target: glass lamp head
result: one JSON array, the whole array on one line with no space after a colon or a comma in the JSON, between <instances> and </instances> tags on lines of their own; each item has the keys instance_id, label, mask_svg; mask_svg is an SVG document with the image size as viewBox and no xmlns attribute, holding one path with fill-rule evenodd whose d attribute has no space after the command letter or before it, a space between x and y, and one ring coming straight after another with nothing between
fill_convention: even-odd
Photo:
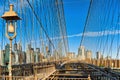
<instances>
[{"instance_id":1,"label":"glass lamp head","mask_svg":"<svg viewBox=\"0 0 120 80\"><path fill-rule=\"evenodd\" d=\"M8 33L14 33L15 32L15 28L13 24L12 23L11 21L10 24L9 23L7 30L8 28Z\"/></svg>"}]
</instances>

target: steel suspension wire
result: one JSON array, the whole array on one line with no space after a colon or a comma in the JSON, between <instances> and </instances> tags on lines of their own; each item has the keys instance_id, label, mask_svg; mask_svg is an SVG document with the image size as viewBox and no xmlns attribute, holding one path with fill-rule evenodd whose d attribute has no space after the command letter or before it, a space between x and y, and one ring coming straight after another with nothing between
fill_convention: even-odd
<instances>
[{"instance_id":1,"label":"steel suspension wire","mask_svg":"<svg viewBox=\"0 0 120 80\"><path fill-rule=\"evenodd\" d=\"M38 14L39 10L38 2L39 4L38 0L36 2L36 9L37 9L36 13ZM40 35L39 30L38 28L35 32L39 33L37 34L39 35L36 35L36 39L34 40L37 40L37 37L41 36ZM38 46L37 41L35 41L35 44L38 48L39 44ZM38 22L36 20L36 26L38 26Z\"/></svg>"},{"instance_id":2,"label":"steel suspension wire","mask_svg":"<svg viewBox=\"0 0 120 80\"><path fill-rule=\"evenodd\" d=\"M89 8L88 9L87 16L85 22L83 31L80 43L80 47L82 45L83 39L85 35L85 31L87 27L88 19L89 17L92 4L92 1L94 0L90 0Z\"/></svg>"},{"instance_id":3,"label":"steel suspension wire","mask_svg":"<svg viewBox=\"0 0 120 80\"><path fill-rule=\"evenodd\" d=\"M24 0L23 2L24 10L23 15L24 13L24 22L25 20L24 29L24 37L27 37L25 38L24 39L24 44L23 42L24 46L23 44L25 50L26 42L30 41L28 39L28 38L27 34L28 36L27 30L27 26L26 28L27 24L27 13L26 15L27 12Z\"/></svg>"},{"instance_id":4,"label":"steel suspension wire","mask_svg":"<svg viewBox=\"0 0 120 80\"><path fill-rule=\"evenodd\" d=\"M29 38L30 31L26 31L29 29L27 29L28 23L27 16L26 12L27 14L27 9L25 5L25 1L23 4L24 8L25 7L23 15L24 14L25 15L24 19L25 23L24 26L25 30L24 28L25 33L26 34L24 34L26 38L23 39L25 39L25 43L31 41L30 40L30 36ZM26 44L23 45L25 46Z\"/></svg>"},{"instance_id":5,"label":"steel suspension wire","mask_svg":"<svg viewBox=\"0 0 120 80\"><path fill-rule=\"evenodd\" d=\"M38 31L39 31L39 39L40 39L40 42L39 45L41 45L40 50L41 50L41 52L43 52L43 47L42 48L43 40L42 37L43 37L43 34L42 34L42 28L40 26ZM40 6L38 7L38 11L42 13L42 7ZM40 1L40 3L38 4L43 5L41 4L42 3L42 0ZM37 21L37 24L40 23ZM40 14L37 15L40 16ZM41 11L40 10L41 10Z\"/></svg>"},{"instance_id":6,"label":"steel suspension wire","mask_svg":"<svg viewBox=\"0 0 120 80\"><path fill-rule=\"evenodd\" d=\"M56 0L56 6L58 11L57 15L58 13L58 18L57 16L58 20L59 26L62 37L64 45L65 51L66 53L66 48L64 38L63 34L64 34L62 30L62 23L60 18L61 14L60 16L60 11L58 5L58 0ZM60 44L59 45L60 47ZM60 52L60 54L61 54L61 53Z\"/></svg>"},{"instance_id":7,"label":"steel suspension wire","mask_svg":"<svg viewBox=\"0 0 120 80\"><path fill-rule=\"evenodd\" d=\"M64 36L63 34L64 38L63 36L65 47L66 53L69 52L69 51L68 38L66 37L67 35L66 29L67 31L65 19L63 16L64 16L64 10L63 5L64 7L63 2L63 0L60 0L61 6L62 16L62 20L61 18L62 22L63 24L64 22L63 27L64 32L63 30Z\"/></svg>"},{"instance_id":8,"label":"steel suspension wire","mask_svg":"<svg viewBox=\"0 0 120 80\"><path fill-rule=\"evenodd\" d=\"M51 18L49 17L50 29L52 31L51 35L51 39L54 44L55 44L54 40L52 39L57 35L54 34L55 28L55 26L52 27L53 24L54 26L54 19L53 21L54 17ZM48 4L47 7L49 7L49 14L50 12L49 16L51 16L54 14L50 13L51 11L54 12L52 7L53 7L52 1L54 0L51 0L50 2L51 6L50 8ZM49 42L50 52L51 54L49 55L53 55L53 50L50 43ZM54 27L54 28L53 29L53 27Z\"/></svg>"},{"instance_id":9,"label":"steel suspension wire","mask_svg":"<svg viewBox=\"0 0 120 80\"><path fill-rule=\"evenodd\" d=\"M52 32L49 32L51 38L53 38L54 35L52 35L53 33L54 28L52 28L52 19L50 19L54 17L50 17L51 15L51 10L50 12L51 8L52 7L48 7L51 6L47 4L46 6L48 10L48 20L49 26L47 28L49 27L49 30ZM53 53L49 53L51 52L51 45L48 41L49 52L48 54L49 56ZM53 4L51 2L48 3ZM54 43L52 40L52 39L50 40Z\"/></svg>"},{"instance_id":10,"label":"steel suspension wire","mask_svg":"<svg viewBox=\"0 0 120 80\"><path fill-rule=\"evenodd\" d=\"M1 34L1 43L0 42L1 50L3 50L3 46L4 46L4 37L3 37L5 32L5 30L2 30L3 28L1 29L2 31L1 32L3 33ZM3 13L5 11L5 3L6 3L6 0L4 1L4 3L2 4L4 8L3 10ZM3 26L6 26L4 25L4 21L2 21L2 24ZM6 29L4 28L4 29Z\"/></svg>"},{"instance_id":11,"label":"steel suspension wire","mask_svg":"<svg viewBox=\"0 0 120 80\"><path fill-rule=\"evenodd\" d=\"M105 30L104 28L104 34L103 32L104 36L106 33L106 29L109 29L109 27L106 27L108 26L107 23L107 22L109 19L111 9L112 8L108 6L112 6L112 1L110 2L109 0L108 4L109 3L106 9L107 9L108 9L108 14L107 12L105 18L107 19L103 21L107 24L106 25L105 24L106 28ZM108 42L109 35L106 35L106 40L104 45L103 46L103 51L102 55L104 55L105 50ZM102 46L103 45L99 46L102 47ZM109 31L108 34L110 33ZM103 38L103 40L104 40L104 39ZM101 39L101 41L102 41L102 40ZM101 42L101 44L102 44L102 43ZM107 10L106 10L106 11L107 11Z\"/></svg>"},{"instance_id":12,"label":"steel suspension wire","mask_svg":"<svg viewBox=\"0 0 120 80\"><path fill-rule=\"evenodd\" d=\"M106 15L104 21L104 25L106 23L108 22L106 22L109 18L109 14L110 16L109 12L110 14L111 8L108 7L113 4L112 3L111 1L111 4L109 0L106 10L107 8L106 12L108 9L108 14L106 13L105 12ZM107 27L108 29L107 24L105 26L106 28L103 29L103 33L100 34L103 35L105 37ZM103 38L101 36L99 49L100 51L102 47L102 42L104 41L101 41L105 39L101 39ZM105 21L105 19L106 19L106 20ZM101 26L101 28L102 28L102 27Z\"/></svg>"},{"instance_id":13,"label":"steel suspension wire","mask_svg":"<svg viewBox=\"0 0 120 80\"><path fill-rule=\"evenodd\" d=\"M120 54L119 56L120 49L120 45L119 41L120 39L119 40L120 36L120 35L118 35L117 44L117 52L116 59L119 59ZM118 21L117 20L118 25L117 26L118 28L118 33L120 33L120 31L119 30L120 30L119 26L120 22L120 13L119 8L120 10L120 5L118 5ZM120 2L119 0L118 4L120 3Z\"/></svg>"},{"instance_id":14,"label":"steel suspension wire","mask_svg":"<svg viewBox=\"0 0 120 80\"><path fill-rule=\"evenodd\" d=\"M117 44L118 48L117 46L117 52L116 59L120 59L119 58L120 46L119 41L120 35L118 35L118 39ZM118 16L118 24L120 20L120 16ZM118 25L118 31L120 29ZM120 33L120 31L117 32ZM119 8L118 7L118 9L119 9ZM119 12L119 14L120 14L120 13Z\"/></svg>"},{"instance_id":15,"label":"steel suspension wire","mask_svg":"<svg viewBox=\"0 0 120 80\"><path fill-rule=\"evenodd\" d=\"M88 21L85 24L83 32L84 32L82 36L81 37L82 41L81 39L81 44L86 47L86 48L92 50L94 54L96 50L97 51L101 52L103 53L100 55L104 55L104 59L105 59L113 54L113 52L116 53L116 50L117 49L117 51L118 53L118 44L115 42L116 38L118 39L117 41L118 43L119 39L120 38L117 38L116 34L117 36L119 33L120 32L116 32L120 30L118 29L116 24L118 23L117 19L118 15L117 11L119 11L118 7L119 6L119 2L118 1L120 0L109 0L111 1L107 0L102 1L100 0L98 1L92 0L91 8L88 15L89 15L86 21ZM115 27L114 29L111 27ZM113 51L113 47L115 48ZM117 45L116 49L116 43ZM106 3L108 4L103 4ZM94 48L95 48L95 50L93 49ZM116 55L115 53L115 55L114 58ZM116 10L117 8L118 10ZM90 46L91 45L91 48ZM93 48L92 47L93 46Z\"/></svg>"},{"instance_id":16,"label":"steel suspension wire","mask_svg":"<svg viewBox=\"0 0 120 80\"><path fill-rule=\"evenodd\" d=\"M55 49L54 45L50 39L48 35L41 22L41 21L35 12L32 6L29 1L30 0L27 0L28 3L34 14L40 25L45 34L49 41L52 45L54 49Z\"/></svg>"},{"instance_id":17,"label":"steel suspension wire","mask_svg":"<svg viewBox=\"0 0 120 80\"><path fill-rule=\"evenodd\" d=\"M69 46L68 39L66 37L67 41L66 39L67 43L66 41L67 48L68 53L69 51ZM64 16L64 6L63 8L64 4L63 6L63 0L61 1L63 14ZM64 19L65 25L63 26L67 26L66 25L66 21L64 17ZM65 28L66 31L67 29L66 27ZM67 34L67 30L66 32L66 36Z\"/></svg>"},{"instance_id":18,"label":"steel suspension wire","mask_svg":"<svg viewBox=\"0 0 120 80\"><path fill-rule=\"evenodd\" d=\"M4 37L2 45L3 45L4 47L7 42L6 35L5 34L6 30L5 32L5 27L3 29L3 35L1 36L4 36L3 39ZM3 2L4 8L3 12L4 11L5 12L6 7L5 7L7 3L7 1L5 0L4 4ZM7 26L4 24L3 24L3 26ZM9 4L9 1L8 2ZM4 21L3 20L3 22L4 22ZM4 48L3 47L3 49L4 49Z\"/></svg>"},{"instance_id":19,"label":"steel suspension wire","mask_svg":"<svg viewBox=\"0 0 120 80\"><path fill-rule=\"evenodd\" d=\"M22 21L20 19L20 44L22 44ZM22 3L23 5L22 1L23 0L20 0L20 16L22 16Z\"/></svg>"},{"instance_id":20,"label":"steel suspension wire","mask_svg":"<svg viewBox=\"0 0 120 80\"><path fill-rule=\"evenodd\" d=\"M97 45L99 45L100 37L97 39L96 40L96 45L97 47L96 47L95 51L97 52L99 50L97 50L99 46L98 46ZM98 22L100 20L95 21ZM97 7L94 8L97 9ZM100 16L99 16L100 18L102 17ZM101 33L98 34L101 35ZM102 32L102 27L101 30ZM99 4L100 4L100 3L99 2ZM104 7L104 6L103 5L103 7ZM95 12L95 14L96 14L96 13Z\"/></svg>"},{"instance_id":21,"label":"steel suspension wire","mask_svg":"<svg viewBox=\"0 0 120 80\"><path fill-rule=\"evenodd\" d=\"M35 28L34 24L35 22L34 18L34 14L32 14L32 32L31 30L32 36L31 34L32 38L30 39L34 42L30 42L32 43L31 46L33 44L34 49L35 47L35 41L36 43L35 38L34 32L35 34ZM34 0L32 0L32 4L31 4L34 10Z\"/></svg>"},{"instance_id":22,"label":"steel suspension wire","mask_svg":"<svg viewBox=\"0 0 120 80\"><path fill-rule=\"evenodd\" d=\"M109 48L109 52L108 53L110 53L111 50L111 55L110 56L112 57L112 45L113 45L113 42L115 37L115 33L117 28L115 24L115 31L114 31L114 34L113 37L111 37L112 40L111 40L110 48ZM112 14L111 26L113 26L113 20L114 20L115 16L114 16L114 13L116 9L115 9L116 7L114 6L113 13ZM117 3L117 2L116 2ZM116 5L116 4L115 5Z\"/></svg>"},{"instance_id":23,"label":"steel suspension wire","mask_svg":"<svg viewBox=\"0 0 120 80\"><path fill-rule=\"evenodd\" d=\"M98 2L98 5L95 10L97 10L99 10L99 12L97 11L96 12L95 14L97 14L99 15L96 15L99 17L95 19L98 19L96 20L95 20L98 24L97 28L98 27L99 27L104 24L105 19L105 17L103 21L99 21L105 16L107 15L103 15L106 13L101 13L101 15L98 14L99 13L100 11L102 9L98 8L102 5L103 5L103 8L106 9L106 7L107 7L109 3L105 5L104 4L103 2L99 3L101 2ZM102 37L98 37L97 39L96 37L96 46L95 44L96 48L95 51L97 52L101 49L102 43L101 45L102 41ZM104 34L104 28L101 27L100 30L101 31L97 34L101 36ZM94 0L93 3L94 5ZM96 55L95 53L94 55ZM94 7L94 6L93 5L93 7ZM91 14L92 14L92 13L91 12ZM106 26L105 25L105 27L106 27Z\"/></svg>"}]
</instances>

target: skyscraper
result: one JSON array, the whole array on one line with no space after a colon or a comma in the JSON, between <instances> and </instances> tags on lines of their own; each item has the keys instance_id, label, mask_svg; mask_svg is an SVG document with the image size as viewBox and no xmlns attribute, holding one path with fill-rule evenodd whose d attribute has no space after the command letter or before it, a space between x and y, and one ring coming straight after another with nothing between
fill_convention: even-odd
<instances>
[{"instance_id":1,"label":"skyscraper","mask_svg":"<svg viewBox=\"0 0 120 80\"><path fill-rule=\"evenodd\" d=\"M101 53L100 52L96 52L96 57L97 59L101 59Z\"/></svg>"},{"instance_id":2,"label":"skyscraper","mask_svg":"<svg viewBox=\"0 0 120 80\"><path fill-rule=\"evenodd\" d=\"M18 43L17 48L19 51L22 51L22 48L21 43Z\"/></svg>"},{"instance_id":3,"label":"skyscraper","mask_svg":"<svg viewBox=\"0 0 120 80\"><path fill-rule=\"evenodd\" d=\"M1 65L5 65L5 50L1 50L1 54L0 52L1 56L1 60L0 58Z\"/></svg>"},{"instance_id":4,"label":"skyscraper","mask_svg":"<svg viewBox=\"0 0 120 80\"><path fill-rule=\"evenodd\" d=\"M92 55L92 51L88 50L86 52L86 59L90 59L91 61Z\"/></svg>"},{"instance_id":5,"label":"skyscraper","mask_svg":"<svg viewBox=\"0 0 120 80\"><path fill-rule=\"evenodd\" d=\"M15 43L14 46L14 51L17 51L17 43Z\"/></svg>"},{"instance_id":6,"label":"skyscraper","mask_svg":"<svg viewBox=\"0 0 120 80\"><path fill-rule=\"evenodd\" d=\"M38 63L39 59L39 57L38 57L40 53L40 48L36 48L36 50L34 58L36 63Z\"/></svg>"},{"instance_id":7,"label":"skyscraper","mask_svg":"<svg viewBox=\"0 0 120 80\"><path fill-rule=\"evenodd\" d=\"M75 58L75 53L73 52L68 52L67 55L68 58L71 59Z\"/></svg>"},{"instance_id":8,"label":"skyscraper","mask_svg":"<svg viewBox=\"0 0 120 80\"><path fill-rule=\"evenodd\" d=\"M18 58L19 60L18 54L17 43L16 44L15 42L14 47L15 59L15 64L19 64Z\"/></svg>"},{"instance_id":9,"label":"skyscraper","mask_svg":"<svg viewBox=\"0 0 120 80\"><path fill-rule=\"evenodd\" d=\"M29 62L34 63L34 59L35 61L34 56L34 50L35 49L31 48L30 53L30 59L31 61Z\"/></svg>"},{"instance_id":10,"label":"skyscraper","mask_svg":"<svg viewBox=\"0 0 120 80\"><path fill-rule=\"evenodd\" d=\"M18 43L17 48L18 52L17 50L18 54L18 58L19 64L22 64L23 60L22 48L21 43Z\"/></svg>"},{"instance_id":11,"label":"skyscraper","mask_svg":"<svg viewBox=\"0 0 120 80\"><path fill-rule=\"evenodd\" d=\"M32 45L28 44L27 48L26 51L27 49L26 54L26 63L30 63L31 59L30 55L31 57L30 52L31 46Z\"/></svg>"},{"instance_id":12,"label":"skyscraper","mask_svg":"<svg viewBox=\"0 0 120 80\"><path fill-rule=\"evenodd\" d=\"M2 51L0 51L0 65L2 65L2 53L1 55Z\"/></svg>"},{"instance_id":13,"label":"skyscraper","mask_svg":"<svg viewBox=\"0 0 120 80\"><path fill-rule=\"evenodd\" d=\"M24 51L22 52L23 56L23 63L26 63L26 52Z\"/></svg>"},{"instance_id":14,"label":"skyscraper","mask_svg":"<svg viewBox=\"0 0 120 80\"><path fill-rule=\"evenodd\" d=\"M85 50L84 46L80 46L78 49L78 58L81 60L85 60Z\"/></svg>"},{"instance_id":15,"label":"skyscraper","mask_svg":"<svg viewBox=\"0 0 120 80\"><path fill-rule=\"evenodd\" d=\"M4 56L5 52L6 51L2 50L0 52L0 65L4 65Z\"/></svg>"},{"instance_id":16,"label":"skyscraper","mask_svg":"<svg viewBox=\"0 0 120 80\"><path fill-rule=\"evenodd\" d=\"M9 63L9 57L10 49L10 45L8 43L5 47L5 60L4 58L5 64L8 63Z\"/></svg>"}]
</instances>

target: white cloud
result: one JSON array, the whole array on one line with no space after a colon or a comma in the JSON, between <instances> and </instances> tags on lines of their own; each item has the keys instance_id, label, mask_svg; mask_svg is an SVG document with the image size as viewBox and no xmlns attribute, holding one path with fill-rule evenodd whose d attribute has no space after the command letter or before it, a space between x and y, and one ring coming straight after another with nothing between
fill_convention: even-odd
<instances>
[{"instance_id":1,"label":"white cloud","mask_svg":"<svg viewBox=\"0 0 120 80\"><path fill-rule=\"evenodd\" d=\"M107 36L107 35L117 35L117 34L120 34L120 30L114 30L114 31L106 30L106 31L98 31L98 32L86 32L84 33L84 37L99 37L99 36ZM68 36L65 36L65 38L81 37L83 35L83 33L75 34L74 35L68 35ZM60 37L56 39L59 39ZM61 38L62 38L62 37Z\"/></svg>"},{"instance_id":2,"label":"white cloud","mask_svg":"<svg viewBox=\"0 0 120 80\"><path fill-rule=\"evenodd\" d=\"M84 37L97 37L111 35L115 35L120 34L120 30L113 30L115 31L105 30L107 31L103 31L93 32L85 32L84 35ZM76 34L65 36L64 37L64 38L68 38L81 37L83 34L84 33L78 33L80 34ZM52 40L62 39L63 37L55 37L53 38L49 38ZM48 40L46 39L41 39L44 41ZM30 41L34 43L36 41L32 40L34 41ZM37 40L37 42L40 42L41 40Z\"/></svg>"},{"instance_id":3,"label":"white cloud","mask_svg":"<svg viewBox=\"0 0 120 80\"><path fill-rule=\"evenodd\" d=\"M120 34L120 30L115 30L113 31L107 30L105 31L93 32L88 32L84 33L84 36L89 37L96 37L101 36L114 35Z\"/></svg>"},{"instance_id":4,"label":"white cloud","mask_svg":"<svg viewBox=\"0 0 120 80\"><path fill-rule=\"evenodd\" d=\"M120 30L113 30L115 31L105 30L107 31L103 31L93 32L85 32L84 35L84 37L97 37L101 36L114 35L120 34ZM81 33L72 35L64 36L64 38L70 38L77 37L81 37L83 34L84 33ZM62 37L57 37L55 38L51 38L54 39L61 39Z\"/></svg>"},{"instance_id":5,"label":"white cloud","mask_svg":"<svg viewBox=\"0 0 120 80\"><path fill-rule=\"evenodd\" d=\"M85 32L84 35L84 37L93 37L91 38L96 37L104 36L111 35L115 35L120 34L120 30L116 30L112 31L107 30L105 31L92 32ZM80 37L83 35L83 33L78 33L80 34L76 34L65 36L64 37L65 38L69 38ZM42 39L40 40L33 40L31 41L32 43L36 42L47 41L48 39ZM63 37L56 37L52 38L49 38L52 40L58 40L63 38ZM28 41L28 43L29 43L29 42Z\"/></svg>"}]
</instances>

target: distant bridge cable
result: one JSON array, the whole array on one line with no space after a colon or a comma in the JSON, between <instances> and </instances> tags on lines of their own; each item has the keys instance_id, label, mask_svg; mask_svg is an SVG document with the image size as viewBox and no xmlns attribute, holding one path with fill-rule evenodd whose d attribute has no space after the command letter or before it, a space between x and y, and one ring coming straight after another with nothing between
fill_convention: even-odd
<instances>
[{"instance_id":1,"label":"distant bridge cable","mask_svg":"<svg viewBox=\"0 0 120 80\"><path fill-rule=\"evenodd\" d=\"M115 35L111 36L111 42L108 54L110 53L111 50L111 55L110 55L112 58L112 50L113 42L115 38ZM113 26L113 21L115 17L115 14L116 10L115 12L116 8L115 10L116 6L114 6L112 15L111 26ZM117 28L117 24L116 23L115 27L114 31L115 29L114 34L115 34ZM115 5L117 5L117 0L116 3ZM118 19L117 17L117 21L118 23Z\"/></svg>"},{"instance_id":2,"label":"distant bridge cable","mask_svg":"<svg viewBox=\"0 0 120 80\"><path fill-rule=\"evenodd\" d=\"M4 36L3 38L4 34L4 31L6 31L1 29L2 31L2 32L1 36L2 34L1 38L2 36L1 41L1 45L0 43L1 47L1 51L3 49L4 41ZM3 10L5 13L5 6L6 0L5 1L3 4L4 7ZM2 24L4 27L4 20L2 20Z\"/></svg>"},{"instance_id":3,"label":"distant bridge cable","mask_svg":"<svg viewBox=\"0 0 120 80\"><path fill-rule=\"evenodd\" d=\"M55 47L51 40L50 39L45 29L44 29L40 19L39 18L35 12L32 6L29 1L30 0L27 0L27 1L29 5L32 10L32 11L34 14L36 18L41 26L42 30L44 31L46 36L51 44L52 44L54 49L55 49Z\"/></svg>"},{"instance_id":4,"label":"distant bridge cable","mask_svg":"<svg viewBox=\"0 0 120 80\"><path fill-rule=\"evenodd\" d=\"M65 37L64 39L64 33L62 29L62 23L60 19L58 22L59 23L60 31L61 32L64 45L65 51L67 53L66 45L65 44L65 39L64 41ZM56 6L58 10L58 18L61 19L60 16L60 10L58 6L58 0L56 0Z\"/></svg>"},{"instance_id":5,"label":"distant bridge cable","mask_svg":"<svg viewBox=\"0 0 120 80\"><path fill-rule=\"evenodd\" d=\"M106 29L104 29L104 34L105 34L105 30L108 29L108 27L109 25L107 24L110 16L110 12L112 8L111 7L113 2L112 1L110 2L109 0L108 4L106 8L107 10L104 11L107 11L107 13L105 13L107 15L105 16L104 21L105 22ZM103 40L105 40L105 44L103 44L103 51L102 51L102 54L104 56L105 50L106 48L108 48L108 40L109 40L110 35L108 35L106 36L106 40L104 39ZM110 32L107 33L110 34ZM105 20L105 19L107 19ZM113 23L111 22L111 23ZM107 2L106 2L107 3ZM108 11L107 10L108 10ZM101 38L102 39L102 38ZM101 43L102 44L102 43ZM102 47L102 46L101 46Z\"/></svg>"},{"instance_id":6,"label":"distant bridge cable","mask_svg":"<svg viewBox=\"0 0 120 80\"><path fill-rule=\"evenodd\" d=\"M87 15L84 27L82 36L80 44L81 47L83 39L83 38L85 34L85 31L87 26L88 20L90 13L92 2L94 0L90 0L90 2Z\"/></svg>"},{"instance_id":7,"label":"distant bridge cable","mask_svg":"<svg viewBox=\"0 0 120 80\"><path fill-rule=\"evenodd\" d=\"M63 9L64 4L62 0L61 3L62 1L62 5L63 15L64 13L64 7ZM68 48L67 49L69 53L69 47L68 38L67 40L67 46ZM65 25L66 27L66 21L64 17ZM65 26L65 30L67 30L66 28ZM66 32L67 35L67 31Z\"/></svg>"},{"instance_id":8,"label":"distant bridge cable","mask_svg":"<svg viewBox=\"0 0 120 80\"><path fill-rule=\"evenodd\" d=\"M103 21L105 22L102 25L105 24L105 28L104 27L100 27L103 28L104 31L103 34L105 34L106 33L106 30L108 27L107 27L108 25L107 25L108 22L107 22L109 20L109 15L110 15L111 7L108 7L112 5L112 1L111 2L109 1L109 2L105 2L109 4L106 7L107 10L104 10L107 11L106 13L103 14L106 14L105 17L103 17L104 19ZM101 37L101 40L100 40L100 46L99 46L99 50L101 50L102 47L102 42L105 42L103 40L105 40L105 39L103 39L105 36L103 38ZM106 44L109 41L107 40L108 39L109 35L107 35L107 38L106 38ZM104 52L105 48L103 48L103 52ZM111 32L108 32L108 34ZM105 4L106 5L106 4ZM108 11L107 10L108 10Z\"/></svg>"},{"instance_id":9,"label":"distant bridge cable","mask_svg":"<svg viewBox=\"0 0 120 80\"><path fill-rule=\"evenodd\" d=\"M107 7L109 7L107 17L106 23L107 25L110 18L111 15L109 14L112 14L112 19L110 23L112 23L108 25L105 26L110 26L110 30L111 28L114 32L113 33L115 36L115 32L118 30L114 31L112 27L113 27L113 22L114 16L113 18L114 14L114 11L111 13L112 8L113 0L112 0L109 6ZM110 36L109 34L106 39L105 43L103 47L103 51L102 55L104 56L105 52L105 49L107 51L108 49L107 56L108 56L110 52L109 49L108 45L109 47L109 42L110 38L109 40ZM107 33L110 34L110 33L111 32ZM109 0L109 2L110 2L110 1ZM111 37L111 39L112 39L112 38ZM102 60L103 60L103 59L102 58Z\"/></svg>"},{"instance_id":10,"label":"distant bridge cable","mask_svg":"<svg viewBox=\"0 0 120 80\"><path fill-rule=\"evenodd\" d=\"M116 59L119 59L119 51L120 51L119 37L120 38L120 35L118 35L118 37L117 37L118 39L117 39L117 55L116 55ZM119 8L119 5L118 5L118 20L117 21L118 24L120 20L120 13L119 10L120 8ZM120 28L119 28L119 24L117 25L119 31ZM120 1L119 1L120 2ZM119 4L119 3L118 4Z\"/></svg>"}]
</instances>

